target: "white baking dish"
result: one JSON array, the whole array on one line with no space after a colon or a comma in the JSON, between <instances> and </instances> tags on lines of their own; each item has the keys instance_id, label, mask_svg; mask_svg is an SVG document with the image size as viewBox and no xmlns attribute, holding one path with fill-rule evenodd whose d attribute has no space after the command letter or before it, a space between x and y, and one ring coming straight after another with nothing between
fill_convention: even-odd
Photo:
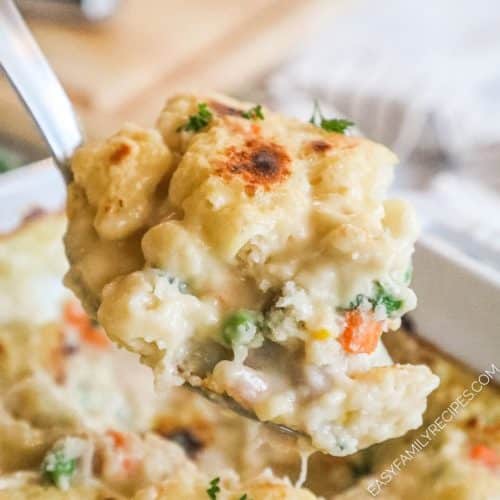
<instances>
[{"instance_id":1,"label":"white baking dish","mask_svg":"<svg viewBox=\"0 0 500 500\"><path fill-rule=\"evenodd\" d=\"M480 372L491 368L494 363L500 370L500 273L472 259L441 239L424 235L417 244L414 265L414 287L419 299L419 307L411 315L419 335L442 350ZM0 176L0 235L16 228L26 216L38 209L49 211L63 210L65 189L61 176L50 160L45 160ZM500 383L500 375L497 371L496 380Z\"/></svg>"}]
</instances>

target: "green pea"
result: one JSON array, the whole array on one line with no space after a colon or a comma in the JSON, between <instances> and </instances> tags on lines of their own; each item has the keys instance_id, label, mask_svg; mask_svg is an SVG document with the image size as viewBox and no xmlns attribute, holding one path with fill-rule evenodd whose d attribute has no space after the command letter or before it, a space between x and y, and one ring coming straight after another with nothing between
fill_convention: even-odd
<instances>
[{"instance_id":1,"label":"green pea","mask_svg":"<svg viewBox=\"0 0 500 500\"><path fill-rule=\"evenodd\" d=\"M262 318L260 314L246 309L242 309L233 313L227 317L222 326L221 335L223 340L226 345L230 346L246 344L247 345L251 343L259 332Z\"/></svg>"}]
</instances>

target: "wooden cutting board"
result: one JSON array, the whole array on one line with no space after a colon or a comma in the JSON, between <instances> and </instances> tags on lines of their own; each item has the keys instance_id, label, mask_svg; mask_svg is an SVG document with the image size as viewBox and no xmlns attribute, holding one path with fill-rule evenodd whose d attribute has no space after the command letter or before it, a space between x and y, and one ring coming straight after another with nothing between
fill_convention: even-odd
<instances>
[{"instance_id":1,"label":"wooden cutting board","mask_svg":"<svg viewBox=\"0 0 500 500\"><path fill-rule=\"evenodd\" d=\"M90 137L110 133L125 120L137 121L144 124L152 124L166 97L175 90L182 88L209 88L227 92L246 86L287 55L289 47L300 45L322 20L329 19L329 14L346 0L123 0L120 9L111 20L99 25L65 25L39 20L31 20L30 24L37 39L74 103ZM0 133L7 128L10 132L34 140L38 137L10 90L1 81L0 90Z\"/></svg>"}]
</instances>

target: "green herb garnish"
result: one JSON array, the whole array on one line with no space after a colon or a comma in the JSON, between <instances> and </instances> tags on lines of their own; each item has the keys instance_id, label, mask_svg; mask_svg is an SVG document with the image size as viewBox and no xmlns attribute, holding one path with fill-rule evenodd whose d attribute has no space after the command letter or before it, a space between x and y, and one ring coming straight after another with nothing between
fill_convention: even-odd
<instances>
[{"instance_id":1,"label":"green herb garnish","mask_svg":"<svg viewBox=\"0 0 500 500\"><path fill-rule=\"evenodd\" d=\"M177 132L184 130L185 131L192 131L197 132L201 130L209 124L213 117L212 113L209 109L207 103L198 103L198 110L197 114L190 115L186 124L178 128Z\"/></svg>"},{"instance_id":2,"label":"green herb garnish","mask_svg":"<svg viewBox=\"0 0 500 500\"><path fill-rule=\"evenodd\" d=\"M403 305L403 300L397 298L392 295L377 281L375 284L376 290L376 294L374 299L372 299L372 303L374 307L381 305L385 307L387 315L388 316L400 309Z\"/></svg>"},{"instance_id":3,"label":"green herb garnish","mask_svg":"<svg viewBox=\"0 0 500 500\"><path fill-rule=\"evenodd\" d=\"M394 296L384 288L382 284L377 280L375 283L375 296L371 297L361 294L356 295L355 299L348 304L347 310L351 310L358 309L365 300L369 302L374 310L379 305L383 305L385 309L388 317L403 307L404 301Z\"/></svg>"},{"instance_id":4,"label":"green herb garnish","mask_svg":"<svg viewBox=\"0 0 500 500\"><path fill-rule=\"evenodd\" d=\"M206 492L208 496L211 500L217 500L217 495L220 491L219 482L220 484L220 479L221 478L217 477L210 481L210 485Z\"/></svg>"},{"instance_id":5,"label":"green herb garnish","mask_svg":"<svg viewBox=\"0 0 500 500\"><path fill-rule=\"evenodd\" d=\"M245 494L241 496L239 500L250 500L247 495L248 494Z\"/></svg>"},{"instance_id":6,"label":"green herb garnish","mask_svg":"<svg viewBox=\"0 0 500 500\"><path fill-rule=\"evenodd\" d=\"M262 106L259 104L254 107L249 109L248 111L242 112L242 117L243 117L250 120L262 120L264 119L264 115L262 110Z\"/></svg>"},{"instance_id":7,"label":"green herb garnish","mask_svg":"<svg viewBox=\"0 0 500 500\"><path fill-rule=\"evenodd\" d=\"M323 129L330 132L336 132L342 134L350 127L354 125L354 123L348 120L344 119L335 119L337 118L329 119L325 118L322 113L319 104L317 100L314 101L314 106L312 115L309 121L310 123Z\"/></svg>"},{"instance_id":8,"label":"green herb garnish","mask_svg":"<svg viewBox=\"0 0 500 500\"><path fill-rule=\"evenodd\" d=\"M351 310L358 309L362 303L366 296L362 294L358 294L353 301L350 302L347 308L349 310Z\"/></svg>"},{"instance_id":9,"label":"green herb garnish","mask_svg":"<svg viewBox=\"0 0 500 500\"><path fill-rule=\"evenodd\" d=\"M76 465L76 458L68 459L62 451L56 451L54 452L49 452L42 464L42 474L44 478L56 486L62 489L67 489L69 486L69 482L75 471Z\"/></svg>"}]
</instances>

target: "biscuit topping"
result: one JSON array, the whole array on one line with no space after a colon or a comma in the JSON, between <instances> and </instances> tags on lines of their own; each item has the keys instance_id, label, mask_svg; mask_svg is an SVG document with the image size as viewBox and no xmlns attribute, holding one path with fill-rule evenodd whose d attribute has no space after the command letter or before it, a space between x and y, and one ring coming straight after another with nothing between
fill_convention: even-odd
<instances>
[{"instance_id":1,"label":"biscuit topping","mask_svg":"<svg viewBox=\"0 0 500 500\"><path fill-rule=\"evenodd\" d=\"M223 165L216 172L227 180L237 174L243 178L247 186L254 189L259 186L263 186L267 191L271 185L283 182L290 174L290 158L283 147L278 144L271 142L264 142L254 139L250 139L246 141L244 148L238 149L232 146L226 150L226 160Z\"/></svg>"}]
</instances>

